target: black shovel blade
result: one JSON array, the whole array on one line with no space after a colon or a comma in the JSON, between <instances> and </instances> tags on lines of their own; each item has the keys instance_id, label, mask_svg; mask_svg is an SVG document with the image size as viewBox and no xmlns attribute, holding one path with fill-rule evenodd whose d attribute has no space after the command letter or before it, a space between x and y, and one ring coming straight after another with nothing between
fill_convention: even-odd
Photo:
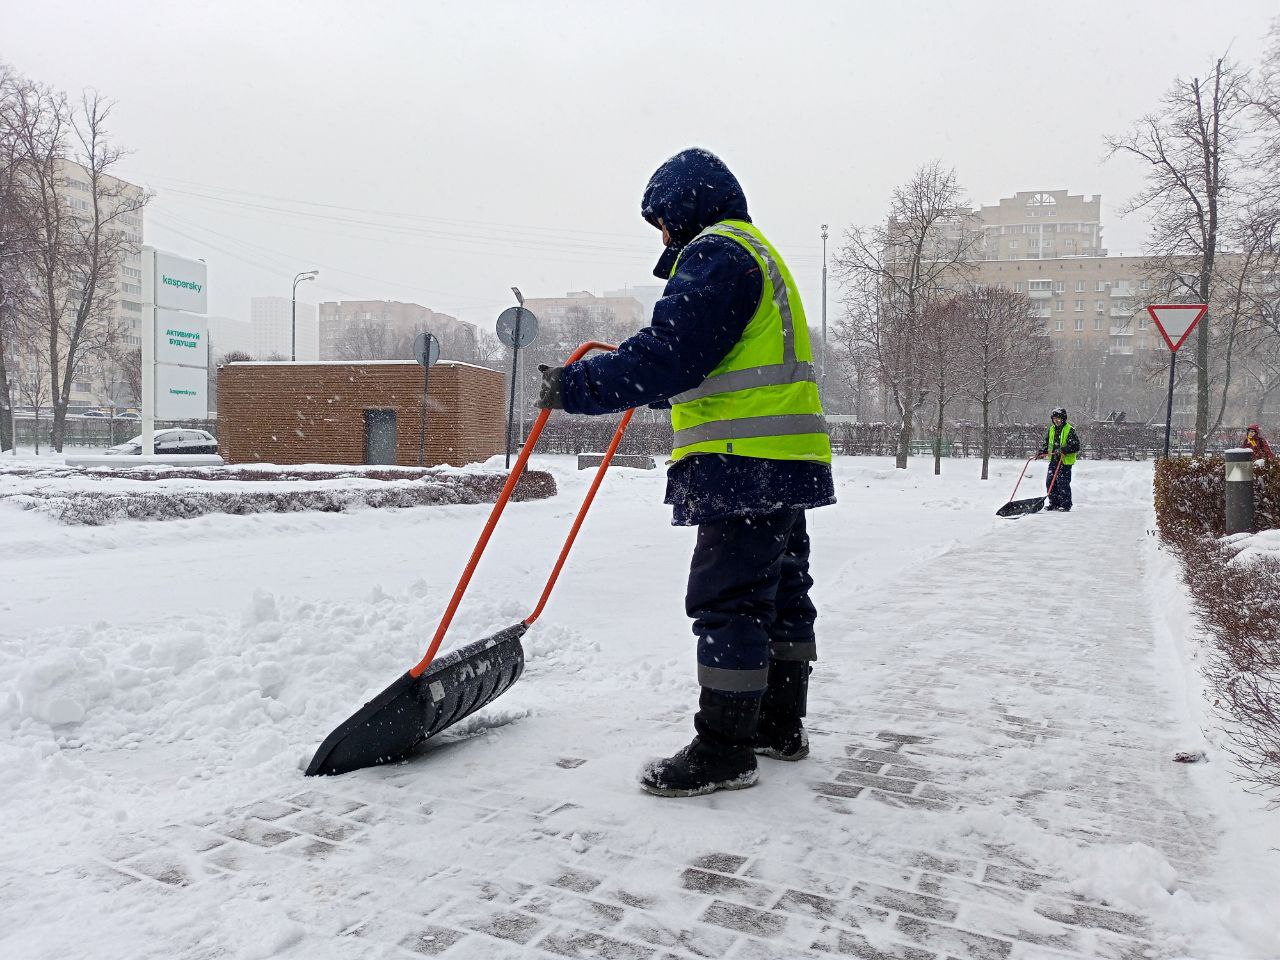
<instances>
[{"instance_id":1,"label":"black shovel blade","mask_svg":"<svg viewBox=\"0 0 1280 960\"><path fill-rule=\"evenodd\" d=\"M516 682L523 672L524 660L520 639L529 628L522 622L452 652L434 662L417 678L406 672L333 731L320 746L307 769L306 776L335 775L404 758L418 743L440 732L492 701Z\"/></svg>"},{"instance_id":2,"label":"black shovel blade","mask_svg":"<svg viewBox=\"0 0 1280 960\"><path fill-rule=\"evenodd\" d=\"M1014 518L1038 512L1044 507L1045 496L1040 496L1027 499L1009 502L997 510L997 516L1004 518Z\"/></svg>"}]
</instances>

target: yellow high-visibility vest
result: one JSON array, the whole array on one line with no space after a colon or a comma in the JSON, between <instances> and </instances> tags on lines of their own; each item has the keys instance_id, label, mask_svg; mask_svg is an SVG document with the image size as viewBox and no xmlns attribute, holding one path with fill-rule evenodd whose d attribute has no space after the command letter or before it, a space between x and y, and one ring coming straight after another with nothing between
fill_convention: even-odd
<instances>
[{"instance_id":1,"label":"yellow high-visibility vest","mask_svg":"<svg viewBox=\"0 0 1280 960\"><path fill-rule=\"evenodd\" d=\"M815 375L809 332L796 286L782 258L752 223L727 219L705 229L698 236L717 235L729 238L743 246L760 267L763 289L760 304L737 343L699 386L671 398L674 437L673 462L696 453L713 453L781 460L798 460L831 463L831 449Z\"/></svg>"}]
</instances>

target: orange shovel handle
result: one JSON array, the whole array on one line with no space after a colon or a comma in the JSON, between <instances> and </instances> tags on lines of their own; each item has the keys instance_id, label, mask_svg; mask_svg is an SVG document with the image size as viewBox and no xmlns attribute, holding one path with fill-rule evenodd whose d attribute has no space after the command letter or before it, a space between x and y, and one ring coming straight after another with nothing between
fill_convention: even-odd
<instances>
[{"instance_id":1,"label":"orange shovel handle","mask_svg":"<svg viewBox=\"0 0 1280 960\"><path fill-rule=\"evenodd\" d=\"M416 678L424 672L433 660L470 582L472 575L485 548L535 447L551 411L545 408L539 414L499 495L427 650L420 662L410 669L409 675ZM633 412L628 410L620 423L608 453L601 465L571 531L536 610L524 623L532 623L543 608L589 506ZM614 350L615 346L599 342L587 342L578 347L565 363L573 363L592 350Z\"/></svg>"}]
</instances>

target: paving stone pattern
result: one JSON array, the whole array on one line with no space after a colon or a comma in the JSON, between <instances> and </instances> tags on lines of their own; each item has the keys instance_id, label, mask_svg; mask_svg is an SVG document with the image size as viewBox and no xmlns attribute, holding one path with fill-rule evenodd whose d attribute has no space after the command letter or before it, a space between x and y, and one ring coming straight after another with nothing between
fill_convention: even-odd
<instances>
[{"instance_id":1,"label":"paving stone pattern","mask_svg":"<svg viewBox=\"0 0 1280 960\"><path fill-rule=\"evenodd\" d=\"M1145 843L1162 852L1188 882L1198 883L1215 834L1152 719L1166 711L1152 664L1150 627L1138 598L1141 519L1137 512L1081 510L1068 517L1032 517L916 569L890 594L859 597L856 583L835 584L823 613L823 649L810 706L812 758L794 765L762 760L762 772L802 829L782 832L762 789L689 801L651 800L643 824L581 801L567 778L591 775L593 757L529 753L527 770L566 779L564 792L523 793L519 768L437 784L410 763L377 779L327 778L147 837L126 837L102 854L101 883L154 887L180 897L197 888L242 890L266 880L328 889L356 919L336 935L353 945L348 955L457 958L578 957L638 960L854 957L870 960L1050 960L1163 957L1149 918L1074 894L1071 878L1000 836L950 829L957 816L989 808L1086 849L1092 844ZM653 824L724 816L758 825L763 841L723 850L651 842ZM404 848L426 836L448 836L468 854L431 865ZM1123 526L1135 545L1130 553L1092 555L1088 545L1103 524ZM993 584L992 571L1025 569L1027 544L1043 540L1055 522L1054 549L1037 549L1025 582ZM1082 590L1054 588L1077 581L1088 567L1088 615L1074 606ZM978 703L958 696L977 676L986 695ZM1061 709L1084 699L1094 712ZM1052 749L1054 764L1028 763Z\"/></svg>"}]
</instances>

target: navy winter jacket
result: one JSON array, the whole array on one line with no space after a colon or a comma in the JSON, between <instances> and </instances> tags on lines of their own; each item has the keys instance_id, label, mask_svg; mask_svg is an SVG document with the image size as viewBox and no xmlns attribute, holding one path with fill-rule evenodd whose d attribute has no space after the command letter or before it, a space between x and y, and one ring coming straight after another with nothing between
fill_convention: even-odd
<instances>
[{"instance_id":1,"label":"navy winter jacket","mask_svg":"<svg viewBox=\"0 0 1280 960\"><path fill-rule=\"evenodd\" d=\"M760 304L764 284L756 260L735 241L719 236L696 237L705 228L727 218L750 221L745 194L723 161L703 149L688 149L667 160L652 177L643 195L642 214L652 225L665 224L672 239L653 273L666 280L677 257L680 268L668 281L649 325L622 343L616 351L587 358L565 367L560 381L565 412L581 414L610 414L646 404L664 405L669 398L699 385L733 348ZM674 507L673 524L696 525L730 516L773 511L785 507L811 508L835 502L831 470L826 464L714 454L694 454L670 467L665 500Z\"/></svg>"}]
</instances>

